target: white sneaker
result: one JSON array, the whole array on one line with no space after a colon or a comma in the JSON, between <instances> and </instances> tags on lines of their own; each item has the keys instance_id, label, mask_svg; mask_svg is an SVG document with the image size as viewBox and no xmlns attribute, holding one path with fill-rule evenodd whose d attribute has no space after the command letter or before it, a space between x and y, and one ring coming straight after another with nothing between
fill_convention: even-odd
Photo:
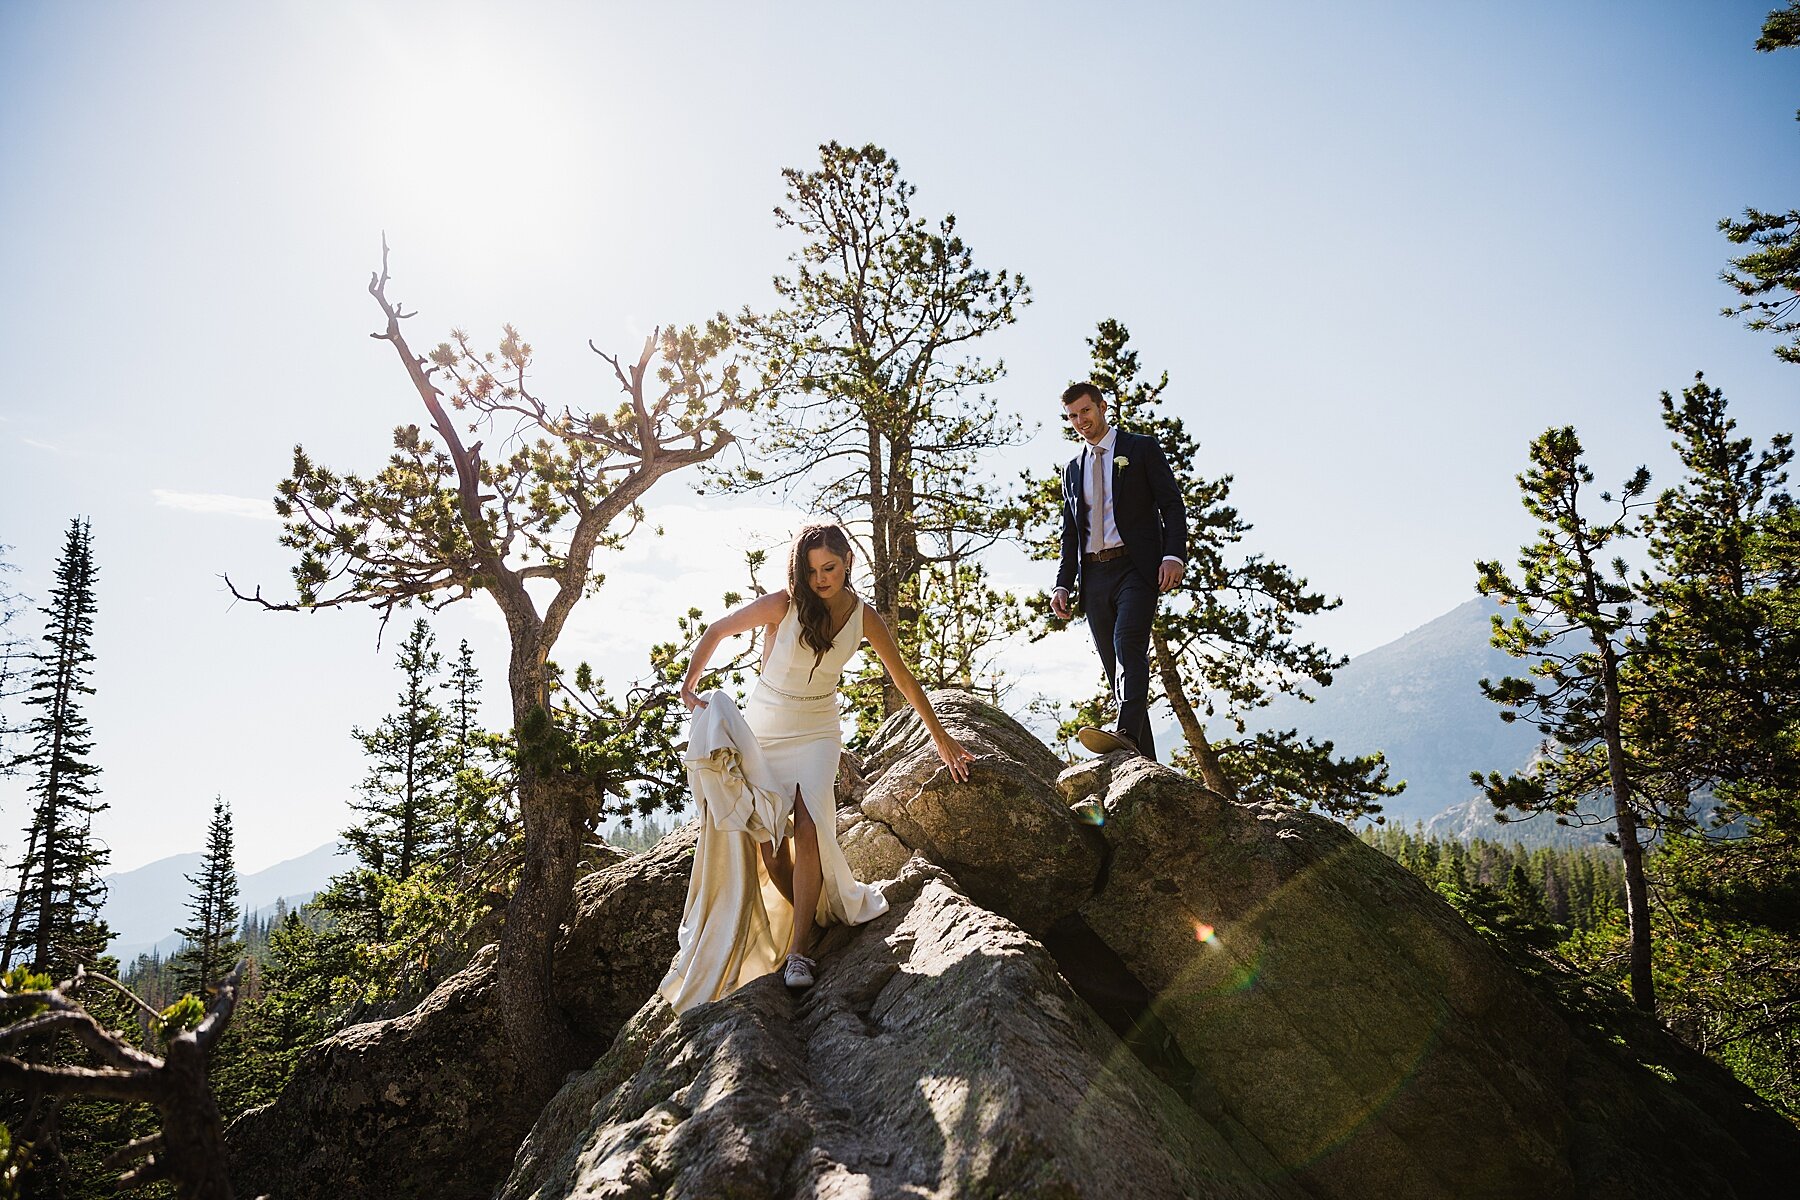
<instances>
[{"instance_id":1,"label":"white sneaker","mask_svg":"<svg viewBox=\"0 0 1800 1200\"><path fill-rule=\"evenodd\" d=\"M783 972L784 983L788 988L797 990L812 987L815 981L814 977L815 961L797 953L792 953L787 956Z\"/></svg>"}]
</instances>

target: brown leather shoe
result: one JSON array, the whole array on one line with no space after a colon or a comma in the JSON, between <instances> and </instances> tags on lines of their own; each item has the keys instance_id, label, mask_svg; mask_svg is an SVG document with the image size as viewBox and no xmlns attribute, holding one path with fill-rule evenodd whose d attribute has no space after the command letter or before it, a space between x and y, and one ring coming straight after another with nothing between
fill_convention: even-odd
<instances>
[{"instance_id":1,"label":"brown leather shoe","mask_svg":"<svg viewBox=\"0 0 1800 1200\"><path fill-rule=\"evenodd\" d=\"M1083 727L1077 731L1077 738L1086 749L1098 755L1103 755L1123 750L1136 754L1141 752L1131 739L1116 731L1104 730L1093 727Z\"/></svg>"}]
</instances>

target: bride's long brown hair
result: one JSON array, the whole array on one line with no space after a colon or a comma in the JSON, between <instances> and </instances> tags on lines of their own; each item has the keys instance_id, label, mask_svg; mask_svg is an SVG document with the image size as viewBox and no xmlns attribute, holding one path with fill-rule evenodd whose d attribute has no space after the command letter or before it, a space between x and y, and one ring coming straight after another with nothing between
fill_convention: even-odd
<instances>
[{"instance_id":1,"label":"bride's long brown hair","mask_svg":"<svg viewBox=\"0 0 1800 1200\"><path fill-rule=\"evenodd\" d=\"M803 527L793 543L788 572L788 594L796 609L801 642L815 651L814 671L834 642L831 615L827 605L809 585L809 553L816 548L822 548L844 560L846 571L845 585L848 589L848 570L853 554L847 534L837 524L814 524Z\"/></svg>"}]
</instances>

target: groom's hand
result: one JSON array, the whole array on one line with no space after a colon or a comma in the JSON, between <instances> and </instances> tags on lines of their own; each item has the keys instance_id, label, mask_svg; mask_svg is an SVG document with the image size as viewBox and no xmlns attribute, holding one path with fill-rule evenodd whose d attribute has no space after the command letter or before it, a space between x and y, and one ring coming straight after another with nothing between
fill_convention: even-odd
<instances>
[{"instance_id":1,"label":"groom's hand","mask_svg":"<svg viewBox=\"0 0 1800 1200\"><path fill-rule=\"evenodd\" d=\"M1050 596L1050 607L1053 614L1058 619L1067 621L1072 619L1072 614L1069 604L1069 594L1067 590L1062 588L1056 588Z\"/></svg>"},{"instance_id":2,"label":"groom's hand","mask_svg":"<svg viewBox=\"0 0 1800 1200\"><path fill-rule=\"evenodd\" d=\"M1176 587L1180 582L1184 573L1184 564L1166 559L1160 564L1158 581L1159 591L1166 592Z\"/></svg>"}]
</instances>

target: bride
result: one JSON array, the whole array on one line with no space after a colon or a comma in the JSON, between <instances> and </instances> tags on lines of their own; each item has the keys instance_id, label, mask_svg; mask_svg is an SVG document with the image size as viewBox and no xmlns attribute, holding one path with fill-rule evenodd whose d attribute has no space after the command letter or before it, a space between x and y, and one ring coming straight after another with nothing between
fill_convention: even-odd
<instances>
[{"instance_id":1,"label":"bride","mask_svg":"<svg viewBox=\"0 0 1800 1200\"><path fill-rule=\"evenodd\" d=\"M863 923L884 913L888 903L879 891L857 880L837 843L834 788L842 749L838 692L843 667L865 638L926 727L952 778L966 782L972 755L945 730L882 619L847 584L853 553L846 533L835 524L814 524L800 531L790 555L787 589L762 596L709 625L694 649L680 695L693 716L686 761L699 811L699 838L679 936L679 950L659 990L678 1012L721 997L779 964L790 988L810 987L816 963L808 956L816 923ZM724 691L695 692L713 652L725 637L764 628L761 674L742 714Z\"/></svg>"}]
</instances>

